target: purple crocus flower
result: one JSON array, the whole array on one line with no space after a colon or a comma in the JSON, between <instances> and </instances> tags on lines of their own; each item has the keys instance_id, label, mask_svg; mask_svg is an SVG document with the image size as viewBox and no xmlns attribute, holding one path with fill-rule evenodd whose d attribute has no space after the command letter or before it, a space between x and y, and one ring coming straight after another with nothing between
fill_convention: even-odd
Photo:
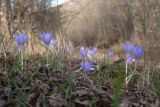
<instances>
[{"instance_id":1,"label":"purple crocus flower","mask_svg":"<svg viewBox=\"0 0 160 107\"><path fill-rule=\"evenodd\" d=\"M136 61L135 57L133 56L129 56L127 59L127 63L129 63L129 64Z\"/></svg>"},{"instance_id":2,"label":"purple crocus flower","mask_svg":"<svg viewBox=\"0 0 160 107\"><path fill-rule=\"evenodd\" d=\"M42 41L43 41L45 45L49 45L52 39L52 32L44 32L42 33L41 33L40 37Z\"/></svg>"},{"instance_id":3,"label":"purple crocus flower","mask_svg":"<svg viewBox=\"0 0 160 107\"><path fill-rule=\"evenodd\" d=\"M16 40L18 45L20 46L24 46L25 42L28 40L28 36L27 33L20 33L18 36L17 34L15 38Z\"/></svg>"},{"instance_id":4,"label":"purple crocus flower","mask_svg":"<svg viewBox=\"0 0 160 107\"><path fill-rule=\"evenodd\" d=\"M92 55L95 55L97 51L97 48L95 47L91 47L93 48L89 48L91 49L89 50Z\"/></svg>"},{"instance_id":5,"label":"purple crocus flower","mask_svg":"<svg viewBox=\"0 0 160 107\"><path fill-rule=\"evenodd\" d=\"M52 39L51 42L51 43L54 47L55 49L57 47L58 43L56 39Z\"/></svg>"},{"instance_id":6,"label":"purple crocus flower","mask_svg":"<svg viewBox=\"0 0 160 107\"><path fill-rule=\"evenodd\" d=\"M88 62L80 62L80 65L81 67L84 71L89 73L95 70L94 66L93 68L93 63L90 61L86 61Z\"/></svg>"},{"instance_id":7,"label":"purple crocus flower","mask_svg":"<svg viewBox=\"0 0 160 107\"><path fill-rule=\"evenodd\" d=\"M130 53L133 52L135 46L134 45L130 43L127 43L123 45L123 48L126 53Z\"/></svg>"},{"instance_id":8,"label":"purple crocus flower","mask_svg":"<svg viewBox=\"0 0 160 107\"><path fill-rule=\"evenodd\" d=\"M144 48L141 46L136 46L134 49L133 54L135 58L136 59L140 59L144 54Z\"/></svg>"},{"instance_id":9,"label":"purple crocus flower","mask_svg":"<svg viewBox=\"0 0 160 107\"><path fill-rule=\"evenodd\" d=\"M71 47L67 47L67 52L71 54L72 50L72 48Z\"/></svg>"},{"instance_id":10,"label":"purple crocus flower","mask_svg":"<svg viewBox=\"0 0 160 107\"><path fill-rule=\"evenodd\" d=\"M107 55L109 55L107 56L111 58L113 56L113 52L110 48Z\"/></svg>"},{"instance_id":11,"label":"purple crocus flower","mask_svg":"<svg viewBox=\"0 0 160 107\"><path fill-rule=\"evenodd\" d=\"M87 57L88 50L83 47L80 48L80 53L84 58Z\"/></svg>"},{"instance_id":12,"label":"purple crocus flower","mask_svg":"<svg viewBox=\"0 0 160 107\"><path fill-rule=\"evenodd\" d=\"M89 51L88 49L87 57L90 58L94 57L96 55L97 49L96 47L90 47Z\"/></svg>"}]
</instances>

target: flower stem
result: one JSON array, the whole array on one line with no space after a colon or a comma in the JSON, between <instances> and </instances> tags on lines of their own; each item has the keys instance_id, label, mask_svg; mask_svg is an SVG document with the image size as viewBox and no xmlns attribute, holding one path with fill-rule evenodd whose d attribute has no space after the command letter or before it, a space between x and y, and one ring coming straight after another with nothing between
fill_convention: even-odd
<instances>
[{"instance_id":1,"label":"flower stem","mask_svg":"<svg viewBox=\"0 0 160 107\"><path fill-rule=\"evenodd\" d=\"M47 62L46 66L48 67L49 61L49 46L46 46L47 51L46 49L47 53Z\"/></svg>"},{"instance_id":2,"label":"flower stem","mask_svg":"<svg viewBox=\"0 0 160 107\"><path fill-rule=\"evenodd\" d=\"M21 58L21 70L23 70L23 48L21 46L20 50Z\"/></svg>"},{"instance_id":3,"label":"flower stem","mask_svg":"<svg viewBox=\"0 0 160 107\"><path fill-rule=\"evenodd\" d=\"M126 78L127 82L125 83L128 84L131 79L133 75L137 74L136 69L137 63L135 61L134 69L132 73L133 74L131 74L128 76Z\"/></svg>"},{"instance_id":4,"label":"flower stem","mask_svg":"<svg viewBox=\"0 0 160 107\"><path fill-rule=\"evenodd\" d=\"M127 79L128 71L128 63L126 59L126 61L125 68L126 66L125 70L126 76L125 81L127 85L128 83L128 79L127 81L128 77Z\"/></svg>"}]
</instances>

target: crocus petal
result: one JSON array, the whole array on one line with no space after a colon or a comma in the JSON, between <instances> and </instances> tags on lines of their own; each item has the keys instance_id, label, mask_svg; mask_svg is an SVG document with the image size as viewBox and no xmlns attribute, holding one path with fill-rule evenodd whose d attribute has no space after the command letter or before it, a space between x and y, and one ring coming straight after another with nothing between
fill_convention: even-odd
<instances>
[{"instance_id":1,"label":"crocus petal","mask_svg":"<svg viewBox=\"0 0 160 107\"><path fill-rule=\"evenodd\" d=\"M140 46L136 46L134 50L134 55L135 59L139 59L143 56L144 52L144 48Z\"/></svg>"},{"instance_id":2,"label":"crocus petal","mask_svg":"<svg viewBox=\"0 0 160 107\"><path fill-rule=\"evenodd\" d=\"M19 46L19 35L15 35L17 36L15 38Z\"/></svg>"},{"instance_id":3,"label":"crocus petal","mask_svg":"<svg viewBox=\"0 0 160 107\"><path fill-rule=\"evenodd\" d=\"M67 47L67 52L71 54L72 50L72 48L71 47Z\"/></svg>"},{"instance_id":4,"label":"crocus petal","mask_svg":"<svg viewBox=\"0 0 160 107\"><path fill-rule=\"evenodd\" d=\"M51 43L54 47L55 48L56 48L58 43L57 40L53 39L52 41L51 39Z\"/></svg>"},{"instance_id":5,"label":"crocus petal","mask_svg":"<svg viewBox=\"0 0 160 107\"><path fill-rule=\"evenodd\" d=\"M24 36L24 41L25 43L28 39L28 37L26 33Z\"/></svg>"},{"instance_id":6,"label":"crocus petal","mask_svg":"<svg viewBox=\"0 0 160 107\"><path fill-rule=\"evenodd\" d=\"M80 48L80 53L84 58L87 57L87 52L88 54L87 50L83 49L85 48L83 47Z\"/></svg>"},{"instance_id":7,"label":"crocus petal","mask_svg":"<svg viewBox=\"0 0 160 107\"><path fill-rule=\"evenodd\" d=\"M134 45L130 43L127 43L123 45L123 48L126 53L131 53L134 49L135 46Z\"/></svg>"},{"instance_id":8,"label":"crocus petal","mask_svg":"<svg viewBox=\"0 0 160 107\"><path fill-rule=\"evenodd\" d=\"M91 53L91 54L95 55L97 51L97 49L98 48L94 47L89 50Z\"/></svg>"},{"instance_id":9,"label":"crocus petal","mask_svg":"<svg viewBox=\"0 0 160 107\"><path fill-rule=\"evenodd\" d=\"M92 67L88 70L93 71L96 69Z\"/></svg>"},{"instance_id":10,"label":"crocus petal","mask_svg":"<svg viewBox=\"0 0 160 107\"><path fill-rule=\"evenodd\" d=\"M82 62L80 62L80 65L83 70L84 67L84 63Z\"/></svg>"},{"instance_id":11,"label":"crocus petal","mask_svg":"<svg viewBox=\"0 0 160 107\"><path fill-rule=\"evenodd\" d=\"M129 56L127 59L127 63L131 64L131 63L136 61L135 57L133 56Z\"/></svg>"},{"instance_id":12,"label":"crocus petal","mask_svg":"<svg viewBox=\"0 0 160 107\"><path fill-rule=\"evenodd\" d=\"M41 32L40 39L45 43L43 44L49 45L52 39L52 32L43 32L42 34Z\"/></svg>"},{"instance_id":13,"label":"crocus petal","mask_svg":"<svg viewBox=\"0 0 160 107\"><path fill-rule=\"evenodd\" d=\"M112 57L113 56L113 52L110 48L108 52L108 57Z\"/></svg>"},{"instance_id":14,"label":"crocus petal","mask_svg":"<svg viewBox=\"0 0 160 107\"><path fill-rule=\"evenodd\" d=\"M90 61L86 61L88 62L80 62L80 64L81 68L85 71L83 72L89 72L87 73L94 71L95 69L93 66L92 62Z\"/></svg>"},{"instance_id":15,"label":"crocus petal","mask_svg":"<svg viewBox=\"0 0 160 107\"><path fill-rule=\"evenodd\" d=\"M43 42L44 38L44 34L43 32L40 36L40 38Z\"/></svg>"},{"instance_id":16,"label":"crocus petal","mask_svg":"<svg viewBox=\"0 0 160 107\"><path fill-rule=\"evenodd\" d=\"M28 35L25 33L20 33L18 36L17 34L15 38L17 42L17 43L19 46L23 46L26 41L28 40Z\"/></svg>"}]
</instances>

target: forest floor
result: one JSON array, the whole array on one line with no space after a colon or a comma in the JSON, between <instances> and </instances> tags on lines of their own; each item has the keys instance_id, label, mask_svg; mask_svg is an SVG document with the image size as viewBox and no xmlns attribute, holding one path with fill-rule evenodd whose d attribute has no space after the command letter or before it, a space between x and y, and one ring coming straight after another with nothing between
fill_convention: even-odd
<instances>
[{"instance_id":1,"label":"forest floor","mask_svg":"<svg viewBox=\"0 0 160 107\"><path fill-rule=\"evenodd\" d=\"M65 60L61 60L60 57L49 57L50 63L47 68L45 65L46 61L45 57L38 55L33 55L28 60L24 60L24 66L22 71L20 63L17 57L10 57L6 59L1 55L0 62L0 107L160 107L160 100L159 102L160 94L160 69L148 64L141 64L137 62L136 67L134 63L130 64L128 68L128 73L136 72L132 77L128 84L125 83L125 61L123 58L116 61L109 62L107 59L98 60L94 61L95 68L97 67L95 71L91 73L84 73L80 68L79 59L71 59L67 57L64 57Z\"/></svg>"}]
</instances>

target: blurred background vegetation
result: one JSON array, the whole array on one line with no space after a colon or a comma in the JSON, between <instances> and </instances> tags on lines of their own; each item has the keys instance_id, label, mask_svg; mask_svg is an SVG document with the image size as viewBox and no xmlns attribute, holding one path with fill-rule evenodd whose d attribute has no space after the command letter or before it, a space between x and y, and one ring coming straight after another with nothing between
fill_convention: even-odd
<instances>
[{"instance_id":1,"label":"blurred background vegetation","mask_svg":"<svg viewBox=\"0 0 160 107\"><path fill-rule=\"evenodd\" d=\"M106 49L112 47L118 50L119 46L126 41L130 41L139 44L143 45L145 48L145 57L148 61L151 59L158 62L160 58L159 51L160 53L160 19L159 21L160 13L160 0L70 0L60 5L54 6L52 4L53 0L0 0L0 40L1 52L9 51L13 51L15 46L14 39L14 35L20 32L27 32L30 36L28 41L27 46L30 50L35 45L39 45L38 41L40 32L47 31L52 31L55 38L59 38L61 42L64 41L76 47L79 47L80 45L91 46L96 46L100 49Z\"/></svg>"}]
</instances>

